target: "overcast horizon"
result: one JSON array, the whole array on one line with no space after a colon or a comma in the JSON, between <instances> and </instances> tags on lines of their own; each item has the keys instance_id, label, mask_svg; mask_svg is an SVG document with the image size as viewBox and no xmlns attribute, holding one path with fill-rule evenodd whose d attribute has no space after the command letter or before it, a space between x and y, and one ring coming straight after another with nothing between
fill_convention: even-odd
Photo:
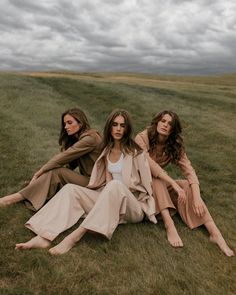
<instances>
[{"instance_id":1,"label":"overcast horizon","mask_svg":"<svg viewBox=\"0 0 236 295\"><path fill-rule=\"evenodd\" d=\"M232 0L219 1L203 0L194 1L166 0L125 0L121 1L105 0L83 0L79 1L53 0L43 0L36 2L29 0L2 0L0 14L0 31L1 35L0 46L0 71L64 71L87 72L127 72L190 75L201 75L231 73L236 73L236 2Z\"/></svg>"}]
</instances>

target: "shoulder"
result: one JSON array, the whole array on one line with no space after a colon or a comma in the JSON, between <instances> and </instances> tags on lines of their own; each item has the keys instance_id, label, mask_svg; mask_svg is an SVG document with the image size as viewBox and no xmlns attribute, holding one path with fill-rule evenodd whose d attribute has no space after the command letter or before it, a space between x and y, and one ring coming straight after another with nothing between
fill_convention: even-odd
<instances>
[{"instance_id":1,"label":"shoulder","mask_svg":"<svg viewBox=\"0 0 236 295\"><path fill-rule=\"evenodd\" d=\"M145 130L137 134L135 138L136 143L143 149L145 150L149 150L149 141L147 129L145 129Z\"/></svg>"},{"instance_id":2,"label":"shoulder","mask_svg":"<svg viewBox=\"0 0 236 295\"><path fill-rule=\"evenodd\" d=\"M88 142L96 144L101 142L101 136L98 131L97 131L94 129L91 129L84 131L80 136L78 141L81 141Z\"/></svg>"},{"instance_id":3,"label":"shoulder","mask_svg":"<svg viewBox=\"0 0 236 295\"><path fill-rule=\"evenodd\" d=\"M148 139L148 133L146 128L145 130L144 130L136 135L135 139L137 139L135 140L141 139L145 142L146 142L150 141Z\"/></svg>"},{"instance_id":4,"label":"shoulder","mask_svg":"<svg viewBox=\"0 0 236 295\"><path fill-rule=\"evenodd\" d=\"M146 159L146 154L143 150L141 151L135 151L135 152L132 156L134 161L138 162L142 161L140 162L144 162Z\"/></svg>"}]
</instances>

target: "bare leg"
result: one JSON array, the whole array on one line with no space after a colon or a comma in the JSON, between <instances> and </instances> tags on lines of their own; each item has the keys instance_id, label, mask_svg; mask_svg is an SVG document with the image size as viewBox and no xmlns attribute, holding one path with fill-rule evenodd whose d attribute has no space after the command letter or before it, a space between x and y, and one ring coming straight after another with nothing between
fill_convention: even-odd
<instances>
[{"instance_id":1,"label":"bare leg","mask_svg":"<svg viewBox=\"0 0 236 295\"><path fill-rule=\"evenodd\" d=\"M4 207L12 204L17 203L25 199L24 198L20 193L13 193L15 194L8 195L4 197L0 198L0 207Z\"/></svg>"},{"instance_id":2,"label":"bare leg","mask_svg":"<svg viewBox=\"0 0 236 295\"><path fill-rule=\"evenodd\" d=\"M68 252L83 236L87 231L88 230L82 227L80 227L74 231L66 237L57 245L49 250L50 254L55 255L60 255Z\"/></svg>"},{"instance_id":3,"label":"bare leg","mask_svg":"<svg viewBox=\"0 0 236 295\"><path fill-rule=\"evenodd\" d=\"M206 227L210 235L210 241L217 244L218 246L225 255L229 257L234 256L234 251L230 249L223 237L221 233L214 222L215 221L209 221L204 224Z\"/></svg>"},{"instance_id":4,"label":"bare leg","mask_svg":"<svg viewBox=\"0 0 236 295\"><path fill-rule=\"evenodd\" d=\"M50 246L51 242L48 240L42 237L37 235L37 236L28 241L28 242L16 244L15 247L16 250L26 250L34 248L46 248Z\"/></svg>"},{"instance_id":5,"label":"bare leg","mask_svg":"<svg viewBox=\"0 0 236 295\"><path fill-rule=\"evenodd\" d=\"M165 209L161 211L161 214L165 225L167 236L167 238L169 242L172 247L183 247L183 243L177 231L172 218L171 217L168 209Z\"/></svg>"}]
</instances>

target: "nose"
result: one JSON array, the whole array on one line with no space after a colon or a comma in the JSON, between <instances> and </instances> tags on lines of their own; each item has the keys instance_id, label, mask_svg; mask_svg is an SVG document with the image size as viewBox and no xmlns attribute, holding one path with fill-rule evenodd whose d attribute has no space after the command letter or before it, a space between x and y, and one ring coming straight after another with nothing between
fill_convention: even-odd
<instances>
[{"instance_id":1,"label":"nose","mask_svg":"<svg viewBox=\"0 0 236 295\"><path fill-rule=\"evenodd\" d=\"M167 127L168 125L168 123L166 122L164 122L164 126Z\"/></svg>"},{"instance_id":2,"label":"nose","mask_svg":"<svg viewBox=\"0 0 236 295\"><path fill-rule=\"evenodd\" d=\"M121 127L118 123L117 128L118 132L121 128Z\"/></svg>"}]
</instances>

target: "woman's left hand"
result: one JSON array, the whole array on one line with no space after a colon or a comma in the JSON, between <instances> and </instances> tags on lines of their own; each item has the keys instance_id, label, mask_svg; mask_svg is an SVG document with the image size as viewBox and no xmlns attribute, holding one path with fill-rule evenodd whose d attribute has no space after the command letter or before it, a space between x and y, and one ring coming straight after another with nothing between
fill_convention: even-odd
<instances>
[{"instance_id":1,"label":"woman's left hand","mask_svg":"<svg viewBox=\"0 0 236 295\"><path fill-rule=\"evenodd\" d=\"M173 188L176 192L178 195L178 202L185 204L186 202L186 195L184 190L176 183L173 185Z\"/></svg>"}]
</instances>

